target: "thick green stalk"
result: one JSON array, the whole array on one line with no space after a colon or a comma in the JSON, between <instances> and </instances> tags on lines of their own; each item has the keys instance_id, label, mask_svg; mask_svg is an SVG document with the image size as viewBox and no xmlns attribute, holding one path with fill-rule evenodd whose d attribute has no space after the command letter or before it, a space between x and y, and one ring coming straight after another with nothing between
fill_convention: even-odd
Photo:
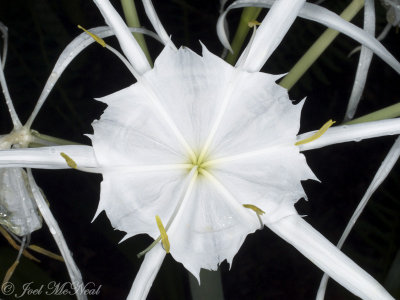
<instances>
[{"instance_id":1,"label":"thick green stalk","mask_svg":"<svg viewBox=\"0 0 400 300\"><path fill-rule=\"evenodd\" d=\"M126 21L128 26L130 27L134 27L139 28L141 27L134 0L121 0L121 2ZM133 33L134 36L136 40L145 54L150 64L151 66L152 64L152 59L149 52L143 35L139 33Z\"/></svg>"},{"instance_id":2,"label":"thick green stalk","mask_svg":"<svg viewBox=\"0 0 400 300\"><path fill-rule=\"evenodd\" d=\"M368 122L381 120L393 118L398 117L400 116L400 103L395 104L382 109L355 119L352 120L342 124L354 124Z\"/></svg>"},{"instance_id":3,"label":"thick green stalk","mask_svg":"<svg viewBox=\"0 0 400 300\"><path fill-rule=\"evenodd\" d=\"M234 65L238 58L240 51L250 29L248 22L256 20L262 9L263 8L251 7L247 7L242 12L238 27L231 45L233 52L228 54L226 58L226 61L231 64Z\"/></svg>"},{"instance_id":4,"label":"thick green stalk","mask_svg":"<svg viewBox=\"0 0 400 300\"><path fill-rule=\"evenodd\" d=\"M304 74L333 41L339 33L338 31L331 29L327 29L317 40L302 57L295 65L279 84L283 87L289 90ZM353 0L345 9L340 16L347 21L349 21L354 18L357 13L363 8L364 4L364 0Z\"/></svg>"}]
</instances>

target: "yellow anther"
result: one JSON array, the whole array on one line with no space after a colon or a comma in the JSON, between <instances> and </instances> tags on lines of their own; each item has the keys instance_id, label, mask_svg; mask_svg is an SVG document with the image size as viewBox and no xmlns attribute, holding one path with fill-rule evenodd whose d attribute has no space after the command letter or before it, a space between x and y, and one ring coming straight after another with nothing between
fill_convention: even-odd
<instances>
[{"instance_id":1,"label":"yellow anther","mask_svg":"<svg viewBox=\"0 0 400 300\"><path fill-rule=\"evenodd\" d=\"M168 254L170 250L170 246L167 233L165 229L159 216L157 215L155 216L157 224L157 225L159 229L161 235L161 239L164 249Z\"/></svg>"},{"instance_id":2,"label":"yellow anther","mask_svg":"<svg viewBox=\"0 0 400 300\"><path fill-rule=\"evenodd\" d=\"M261 25L261 23L256 20L252 20L254 21L249 21L248 24L249 27L251 28Z\"/></svg>"},{"instance_id":3,"label":"yellow anther","mask_svg":"<svg viewBox=\"0 0 400 300\"><path fill-rule=\"evenodd\" d=\"M263 215L265 212L256 206L251 204L243 204L244 207L252 210L259 216L259 215Z\"/></svg>"},{"instance_id":4,"label":"yellow anther","mask_svg":"<svg viewBox=\"0 0 400 300\"><path fill-rule=\"evenodd\" d=\"M95 41L101 45L101 46L106 47L107 45L103 39L96 35L90 32L84 28L80 25L78 25L78 28L82 30L92 37Z\"/></svg>"},{"instance_id":5,"label":"yellow anther","mask_svg":"<svg viewBox=\"0 0 400 300\"><path fill-rule=\"evenodd\" d=\"M9 281L11 277L19 263L19 260L16 260L7 271L2 283L1 287L1 291L5 294L8 294L6 288Z\"/></svg>"},{"instance_id":6,"label":"yellow anther","mask_svg":"<svg viewBox=\"0 0 400 300\"><path fill-rule=\"evenodd\" d=\"M68 166L74 169L77 169L77 165L75 161L66 154L62 152L60 154L65 160Z\"/></svg>"},{"instance_id":7,"label":"yellow anther","mask_svg":"<svg viewBox=\"0 0 400 300\"><path fill-rule=\"evenodd\" d=\"M295 143L295 145L300 145L308 143L313 141L317 139L323 135L335 122L335 121L330 120L327 122L314 134L312 136L302 140Z\"/></svg>"}]
</instances>

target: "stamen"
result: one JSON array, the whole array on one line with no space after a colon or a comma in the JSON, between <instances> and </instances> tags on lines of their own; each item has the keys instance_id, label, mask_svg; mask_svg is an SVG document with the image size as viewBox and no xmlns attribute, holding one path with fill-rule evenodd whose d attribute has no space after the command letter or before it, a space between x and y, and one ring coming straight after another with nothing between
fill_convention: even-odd
<instances>
[{"instance_id":1,"label":"stamen","mask_svg":"<svg viewBox=\"0 0 400 300\"><path fill-rule=\"evenodd\" d=\"M19 260L16 260L7 271L4 278L2 283L1 290L4 294L8 294L6 290L4 289L7 287L7 283L8 283L11 277L19 263Z\"/></svg>"},{"instance_id":2,"label":"stamen","mask_svg":"<svg viewBox=\"0 0 400 300\"><path fill-rule=\"evenodd\" d=\"M60 153L60 154L65 160L68 166L74 169L77 169L77 165L75 161L66 154L63 152Z\"/></svg>"},{"instance_id":3,"label":"stamen","mask_svg":"<svg viewBox=\"0 0 400 300\"><path fill-rule=\"evenodd\" d=\"M165 229L159 216L157 215L155 216L157 224L157 225L160 231L161 236L161 240L165 251L166 251L168 254L170 250L170 246L167 233Z\"/></svg>"},{"instance_id":4,"label":"stamen","mask_svg":"<svg viewBox=\"0 0 400 300\"><path fill-rule=\"evenodd\" d=\"M264 226L260 216L266 213L258 207L254 205L250 204L243 204L243 207L253 210L255 212L260 223L260 229L264 228L262 227Z\"/></svg>"},{"instance_id":5,"label":"stamen","mask_svg":"<svg viewBox=\"0 0 400 300\"><path fill-rule=\"evenodd\" d=\"M254 21L249 21L248 24L249 27L251 28L261 25L261 23L256 20L252 20Z\"/></svg>"},{"instance_id":6,"label":"stamen","mask_svg":"<svg viewBox=\"0 0 400 300\"><path fill-rule=\"evenodd\" d=\"M22 254L25 249L26 246L27 236L23 236L22 241L17 257L15 261L7 271L3 280L1 287L2 292L4 293L4 289L6 288L6 285L9 281L16 268L18 265ZM29 234L28 237L30 236Z\"/></svg>"},{"instance_id":7,"label":"stamen","mask_svg":"<svg viewBox=\"0 0 400 300\"><path fill-rule=\"evenodd\" d=\"M307 138L299 141L294 144L297 145L295 146L304 144L309 143L317 139L323 135L336 121L329 120L329 121L324 124L317 132L310 137Z\"/></svg>"},{"instance_id":8,"label":"stamen","mask_svg":"<svg viewBox=\"0 0 400 300\"><path fill-rule=\"evenodd\" d=\"M174 210L165 228L162 225L161 220L159 220L160 224L158 223L157 217L159 218L160 217L156 216L157 224L160 230L161 235L156 239L145 249L139 253L137 255L138 259L144 255L148 252L163 239L163 231L164 231L166 239L168 243L168 251L166 250L167 248L164 244L164 242L163 241L164 248L167 252L168 254L170 248L168 240L167 232L182 206L183 202L186 202L190 195L193 189L194 184L198 175L198 166L193 166L189 175L190 181L187 189L184 195L180 200ZM159 226L161 224L162 228Z\"/></svg>"},{"instance_id":9,"label":"stamen","mask_svg":"<svg viewBox=\"0 0 400 300\"><path fill-rule=\"evenodd\" d=\"M89 35L98 43L103 47L106 47L107 45L103 39L96 35L90 32L84 28L80 25L77 26L77 27L85 32Z\"/></svg>"},{"instance_id":10,"label":"stamen","mask_svg":"<svg viewBox=\"0 0 400 300\"><path fill-rule=\"evenodd\" d=\"M55 260L62 261L60 262L65 262L62 256L61 256L43 248L39 246L35 245L29 245L28 248L38 253L42 254L51 258Z\"/></svg>"},{"instance_id":11,"label":"stamen","mask_svg":"<svg viewBox=\"0 0 400 300\"><path fill-rule=\"evenodd\" d=\"M262 215L266 213L265 212L256 206L251 204L243 204L244 207L252 210L258 215Z\"/></svg>"}]
</instances>

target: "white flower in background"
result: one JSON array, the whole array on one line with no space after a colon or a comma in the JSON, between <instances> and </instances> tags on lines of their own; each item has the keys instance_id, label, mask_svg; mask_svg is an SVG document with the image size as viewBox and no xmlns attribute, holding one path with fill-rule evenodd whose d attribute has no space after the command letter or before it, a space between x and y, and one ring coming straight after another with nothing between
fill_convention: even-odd
<instances>
[{"instance_id":1,"label":"white flower in background","mask_svg":"<svg viewBox=\"0 0 400 300\"><path fill-rule=\"evenodd\" d=\"M127 232L126 238L142 233L148 234L156 240L147 250L145 258L129 294L128 299L145 299L167 251L199 279L200 268L215 269L225 259L230 263L248 234L265 225L291 244L339 283L363 299L393 299L380 284L348 258L300 217L293 205L305 195L300 181L310 179L316 179L300 152L342 142L400 133L400 120L394 119L360 125L332 127L321 137L317 139L332 123L328 123L321 131L297 136L302 104L293 105L284 89L274 82L280 77L258 72L278 45L298 14L334 26L367 45L399 72L400 65L373 37L328 11L306 3L302 0L279 0L273 5L235 67L231 66L212 54L203 46L202 57L185 48L176 49L159 21L150 1L143 1L148 16L165 47L152 68L123 21L107 0L95 0L107 23L112 27L129 62L121 58L136 77L138 83L99 100L109 105L99 120L93 123L94 133L91 137L93 146L64 146L33 149L20 149L0 152L0 165L9 167L22 166L42 168L65 168L69 166L86 171L103 173L98 214L104 209L114 228ZM244 5L250 1L238 1L231 5Z\"/></svg>"},{"instance_id":2,"label":"white flower in background","mask_svg":"<svg viewBox=\"0 0 400 300\"><path fill-rule=\"evenodd\" d=\"M88 298L78 289L83 286L82 277L73 259L59 227L48 206L40 189L36 184L30 169L26 171L20 167L0 168L0 227L0 231L14 247L19 248L17 259L7 272L2 283L7 283L19 263L20 256L24 255L31 259L38 260L27 252L27 248L65 262L78 299L83 300ZM0 22L0 30L3 36L4 45L3 55L0 59L0 82L13 125L13 130L8 134L0 136L0 150L26 148L32 143L48 145L54 144L42 139L35 131L30 129L32 123L59 76L72 58L64 59L68 55L61 56L42 92L32 114L23 126L15 110L6 82L3 70L5 65L8 43L7 27ZM62 257L34 245L29 246L31 233L41 228L42 224L42 216L45 221L60 250ZM16 245L13 239L20 243L20 247Z\"/></svg>"}]
</instances>

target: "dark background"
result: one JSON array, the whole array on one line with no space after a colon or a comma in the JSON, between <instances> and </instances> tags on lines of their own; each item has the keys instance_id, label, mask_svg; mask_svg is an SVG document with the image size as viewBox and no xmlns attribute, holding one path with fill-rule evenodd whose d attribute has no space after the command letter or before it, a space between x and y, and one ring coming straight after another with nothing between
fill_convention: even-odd
<instances>
[{"instance_id":1,"label":"dark background","mask_svg":"<svg viewBox=\"0 0 400 300\"><path fill-rule=\"evenodd\" d=\"M91 223L97 207L101 176L70 170L34 170L35 178L44 191L86 282L91 282L97 287L101 285L101 294L95 299L125 299L142 260L136 258L136 254L152 242L148 236L136 236L118 245L124 233L113 230L104 213ZM9 29L9 51L5 70L7 82L17 111L22 121L28 118L59 54L70 41L80 33L77 24L89 28L105 24L93 1L65 0L0 0L0 19ZM337 242L346 224L394 140L394 136L353 143L349 143L306 152L307 161L321 182L303 182L310 201L299 200L297 207L300 214L307 215L306 220L333 242ZM118 59L98 45L92 45L74 60L58 82L32 127L40 132L85 144L91 143L84 133L92 133L91 122L99 117L106 106L92 99L116 91L133 83L132 77ZM231 270L225 262L221 266L225 299L314 299L322 272L292 247L266 228L247 237L246 241L234 259ZM307 96L302 116L301 132L318 129L330 118L341 122L350 93L359 55L346 56L358 44L348 38L340 36L290 92L291 99L300 100ZM399 170L397 166L380 189L374 195L345 245L344 252L383 284L400 245L400 227ZM219 54L222 49L215 32L215 26L218 16L219 0L153 0L154 4L162 22L176 45L185 45L199 53L200 48L199 39L214 53ZM286 73L325 28L321 25L298 19L283 42L267 63L263 71L276 74ZM378 58L374 57L363 99L357 117L397 102L400 88L398 75ZM149 299L190 299L188 272L168 255L150 293ZM11 281L21 290L22 284L31 281L38 286L52 281L65 282L69 280L65 267L62 263L37 255L42 261L39 265L23 257ZM18 254L0 237L0 279ZM44 224L42 229L32 234L32 242L55 252L59 251ZM330 280L326 299L356 299L351 294ZM393 28L383 44L399 59L399 36ZM0 102L0 125L2 134L8 133L12 128L5 104ZM336 12L341 12L350 1L338 0L327 0L325 6ZM386 23L383 10L377 2L377 33ZM237 23L240 12L235 10L227 17L232 33ZM162 48L157 42L149 41L150 53L154 59ZM143 25L152 28L145 19L141 4L137 1ZM362 24L361 12L354 22ZM119 1L111 2L121 11ZM109 39L110 44L118 47L115 40ZM63 299L62 295L47 298ZM44 299L32 296L27 299Z\"/></svg>"}]
</instances>

